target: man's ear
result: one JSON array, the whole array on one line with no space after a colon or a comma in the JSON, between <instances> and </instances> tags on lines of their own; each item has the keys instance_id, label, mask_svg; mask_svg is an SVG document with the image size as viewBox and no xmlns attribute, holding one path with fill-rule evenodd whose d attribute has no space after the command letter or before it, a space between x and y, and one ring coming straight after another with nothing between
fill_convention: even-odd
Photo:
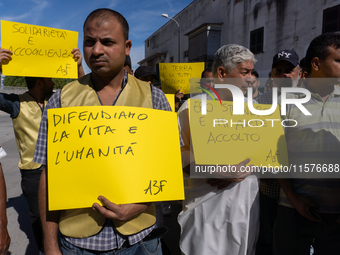
<instances>
[{"instance_id":1,"label":"man's ear","mask_svg":"<svg viewBox=\"0 0 340 255\"><path fill-rule=\"evenodd\" d=\"M130 55L130 51L132 46L132 41L130 40L126 40L125 45L125 55Z\"/></svg>"},{"instance_id":2,"label":"man's ear","mask_svg":"<svg viewBox=\"0 0 340 255\"><path fill-rule=\"evenodd\" d=\"M218 78L222 81L223 78L226 78L227 74L225 68L221 66L220 65L217 69L217 78Z\"/></svg>"},{"instance_id":3,"label":"man's ear","mask_svg":"<svg viewBox=\"0 0 340 255\"><path fill-rule=\"evenodd\" d=\"M314 57L311 61L311 69L315 71L320 71L320 67L321 63L320 59L318 57Z\"/></svg>"},{"instance_id":4,"label":"man's ear","mask_svg":"<svg viewBox=\"0 0 340 255\"><path fill-rule=\"evenodd\" d=\"M36 87L40 88L44 87L44 83L45 85L43 78L39 79L37 79L35 86L38 86Z\"/></svg>"}]
</instances>

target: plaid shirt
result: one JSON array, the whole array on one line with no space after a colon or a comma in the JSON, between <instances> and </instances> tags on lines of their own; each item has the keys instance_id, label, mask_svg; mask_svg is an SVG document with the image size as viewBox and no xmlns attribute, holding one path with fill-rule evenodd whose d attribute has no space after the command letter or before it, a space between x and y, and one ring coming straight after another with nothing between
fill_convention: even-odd
<instances>
[{"instance_id":1,"label":"plaid shirt","mask_svg":"<svg viewBox=\"0 0 340 255\"><path fill-rule=\"evenodd\" d=\"M114 249L121 248L125 241L128 240L129 244L132 245L137 243L149 234L155 227L154 225L136 234L124 238L124 237L115 232L115 229L111 220L106 220L105 224L101 231L96 235L85 238L76 238L64 237L67 241L76 246L85 249L101 251L113 250ZM47 114L47 109L54 108L61 108L60 97L60 91L57 91L50 99L43 114L38 137L34 158L34 162L46 165L47 163ZM151 86L153 108L161 110L171 111L170 106L163 92L158 88ZM118 94L122 91L127 83L128 77L126 71L121 90ZM113 105L117 102L118 96L114 99Z\"/></svg>"},{"instance_id":2,"label":"plaid shirt","mask_svg":"<svg viewBox=\"0 0 340 255\"><path fill-rule=\"evenodd\" d=\"M260 189L261 193L269 197L278 199L280 196L280 186L277 180L275 179L260 179ZM272 91L269 91L258 96L257 99L258 103L261 104L272 104Z\"/></svg>"}]
</instances>

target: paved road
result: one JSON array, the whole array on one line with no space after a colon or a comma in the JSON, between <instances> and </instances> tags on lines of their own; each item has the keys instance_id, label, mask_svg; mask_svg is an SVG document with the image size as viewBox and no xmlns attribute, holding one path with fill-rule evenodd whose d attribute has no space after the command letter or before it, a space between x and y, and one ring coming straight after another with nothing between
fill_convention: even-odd
<instances>
[{"instance_id":1,"label":"paved road","mask_svg":"<svg viewBox=\"0 0 340 255\"><path fill-rule=\"evenodd\" d=\"M30 225L29 211L27 202L23 196L20 185L21 177L18 165L19 156L14 135L11 119L8 114L0 111L0 143L7 153L7 156L2 159L1 160L4 172L7 188L7 195L8 199L7 206L8 228L11 238L11 243L8 255L37 255L38 251Z\"/></svg>"}]
</instances>

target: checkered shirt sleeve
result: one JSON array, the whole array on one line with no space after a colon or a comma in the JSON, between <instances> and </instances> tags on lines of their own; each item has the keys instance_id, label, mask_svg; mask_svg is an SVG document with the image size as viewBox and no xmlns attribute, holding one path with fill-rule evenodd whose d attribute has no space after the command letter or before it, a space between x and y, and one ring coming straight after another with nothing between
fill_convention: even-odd
<instances>
[{"instance_id":1,"label":"checkered shirt sleeve","mask_svg":"<svg viewBox=\"0 0 340 255\"><path fill-rule=\"evenodd\" d=\"M48 127L47 116L47 110L50 109L55 108L59 108L61 107L60 100L60 90L55 93L52 96L49 100L45 108L40 125L40 127L34 155L33 161L40 164L47 165L47 131Z\"/></svg>"}]
</instances>

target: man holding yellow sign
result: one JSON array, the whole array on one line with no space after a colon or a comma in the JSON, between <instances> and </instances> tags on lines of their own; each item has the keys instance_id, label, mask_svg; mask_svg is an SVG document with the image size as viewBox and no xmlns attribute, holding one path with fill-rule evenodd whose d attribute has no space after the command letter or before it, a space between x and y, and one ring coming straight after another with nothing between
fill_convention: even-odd
<instances>
[{"instance_id":1,"label":"man holding yellow sign","mask_svg":"<svg viewBox=\"0 0 340 255\"><path fill-rule=\"evenodd\" d=\"M215 176L210 174L208 178L193 178L190 174L190 166L198 167L199 155L192 144L204 138L198 136L194 137L193 126L198 123L192 123L192 116L189 123L189 105L185 101L178 113L180 134L183 141L181 149L182 153L182 165L187 178L185 182L185 199L183 203L183 210L177 218L181 228L180 248L185 255L216 254L237 254L241 255L254 254L255 244L257 239L259 212L258 189L259 189L257 177L248 172L244 172L240 170L249 163L250 159L247 159L241 148L235 152L243 161L237 164L231 164L236 171L234 173L228 172ZM222 83L225 78L237 78L234 85L241 89L247 88L247 79L251 79L251 73L254 68L255 59L250 50L240 45L230 44L221 47L215 54L212 71L216 81ZM226 145L220 153L225 160L231 162L235 158L230 155L236 148ZM233 101L233 96L228 89L219 89L220 100ZM206 143L203 150L208 148ZM240 100L244 100L243 94ZM218 162L210 162L215 165ZM228 166L224 164L219 167Z\"/></svg>"},{"instance_id":2,"label":"man holding yellow sign","mask_svg":"<svg viewBox=\"0 0 340 255\"><path fill-rule=\"evenodd\" d=\"M28 76L39 77L62 78L77 78L77 65L73 60L73 56L72 49L77 48L78 32L59 29L8 21L1 20L1 38L2 47L11 51L11 57L14 60L8 65L3 65L3 74L10 76Z\"/></svg>"},{"instance_id":3,"label":"man holding yellow sign","mask_svg":"<svg viewBox=\"0 0 340 255\"><path fill-rule=\"evenodd\" d=\"M93 202L92 208L79 209L60 211L49 211L47 207L47 153L46 149L47 137L47 111L45 111L43 117L34 160L45 165L40 183L39 198L40 209L44 234L44 246L46 254L72 254L79 254L86 249L89 254L100 254L109 252L126 252L126 254L161 254L161 247L155 231L155 213L153 203L134 203L117 205L103 196L98 197L103 206ZM128 38L128 24L124 17L119 13L110 9L99 9L92 12L84 22L84 58L92 73L75 82L66 85L61 92L54 94L46 108L55 108L75 106L98 106L105 105L130 106L150 108L171 111L170 107L163 93L158 89L151 86L147 83L139 81L132 76L127 74L124 68L125 57L130 54L131 42ZM61 239L62 246L60 252L57 239L58 227L63 235Z\"/></svg>"}]
</instances>

